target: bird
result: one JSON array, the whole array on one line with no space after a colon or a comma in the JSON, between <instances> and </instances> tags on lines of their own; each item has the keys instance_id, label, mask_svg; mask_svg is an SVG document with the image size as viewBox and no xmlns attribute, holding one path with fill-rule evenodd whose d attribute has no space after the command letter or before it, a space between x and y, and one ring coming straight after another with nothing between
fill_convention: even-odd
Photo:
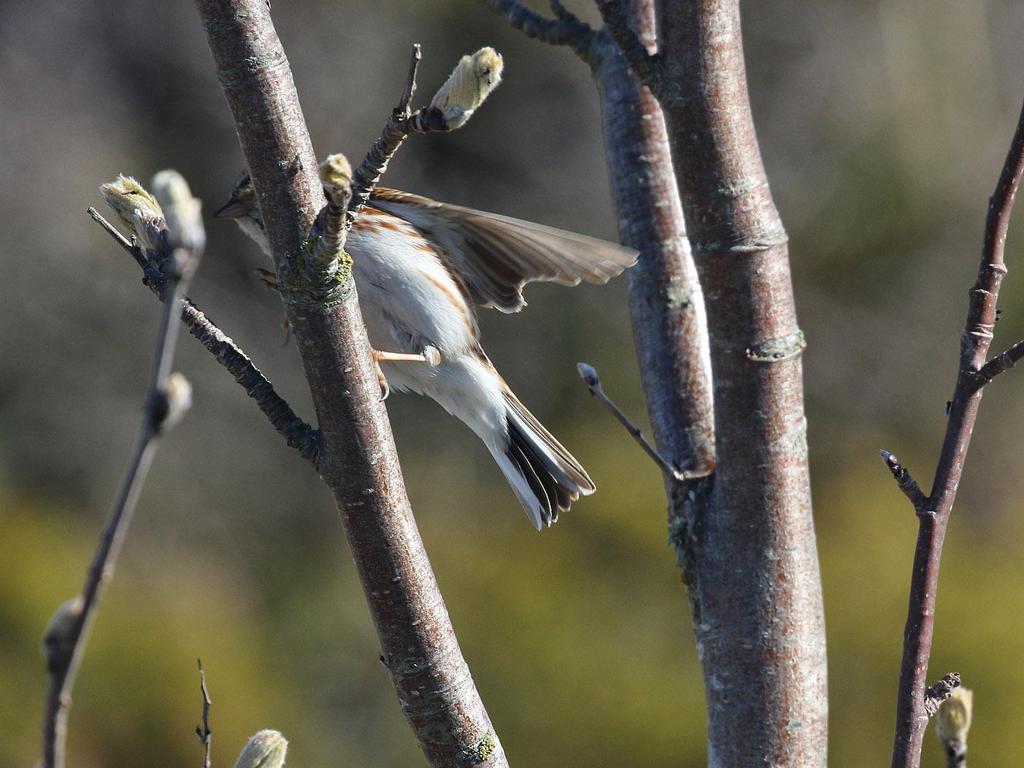
<instances>
[{"instance_id":1,"label":"bird","mask_svg":"<svg viewBox=\"0 0 1024 768\"><path fill-rule=\"evenodd\" d=\"M346 243L363 318L380 374L396 391L409 391L430 397L452 415L464 422L485 444L537 531L551 525L575 501L596 491L595 484L581 465L520 401L483 351L475 307L493 308L504 313L516 313L526 305L522 290L526 282L549 281L571 286L584 282L603 284L637 262L638 252L621 245L539 224L441 202L407 192L377 187L353 224ZM214 215L233 220L269 257L271 253L250 176L243 171L226 204Z\"/></svg>"}]
</instances>

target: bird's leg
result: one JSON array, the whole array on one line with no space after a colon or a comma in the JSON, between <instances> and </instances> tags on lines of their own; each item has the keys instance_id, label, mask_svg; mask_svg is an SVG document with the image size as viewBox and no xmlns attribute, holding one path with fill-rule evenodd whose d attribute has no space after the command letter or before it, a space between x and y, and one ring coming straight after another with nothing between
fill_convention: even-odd
<instances>
[{"instance_id":1,"label":"bird's leg","mask_svg":"<svg viewBox=\"0 0 1024 768\"><path fill-rule=\"evenodd\" d=\"M373 350L373 356L376 362L421 362L426 363L432 367L439 365L441 361L440 352L434 347L429 345L424 348L423 353L402 353Z\"/></svg>"},{"instance_id":2,"label":"bird's leg","mask_svg":"<svg viewBox=\"0 0 1024 768\"><path fill-rule=\"evenodd\" d=\"M421 354L389 352L373 349L372 355L377 375L382 391L382 400L386 400L390 393L390 388L382 369L380 363L385 362L393 363L404 362L421 362L433 367L439 366L442 357L436 347L427 345Z\"/></svg>"},{"instance_id":3,"label":"bird's leg","mask_svg":"<svg viewBox=\"0 0 1024 768\"><path fill-rule=\"evenodd\" d=\"M274 271L261 268L257 268L256 273L261 282L268 288L279 293L280 291L276 273ZM284 334L282 346L287 346L291 337L291 326L286 316L282 318L282 329Z\"/></svg>"}]
</instances>

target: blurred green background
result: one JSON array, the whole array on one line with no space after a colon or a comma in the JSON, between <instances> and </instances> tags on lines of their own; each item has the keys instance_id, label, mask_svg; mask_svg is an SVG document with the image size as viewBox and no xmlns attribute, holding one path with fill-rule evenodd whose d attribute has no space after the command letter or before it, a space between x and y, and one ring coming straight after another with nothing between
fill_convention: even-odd
<instances>
[{"instance_id":1,"label":"blurred green background","mask_svg":"<svg viewBox=\"0 0 1024 768\"><path fill-rule=\"evenodd\" d=\"M815 503L828 621L833 765L885 764L890 748L900 647L916 521L877 457L878 448L892 449L926 482L937 453L985 211L1024 92L1024 5L1007 0L777 0L744 4L748 67L761 147L789 234L801 324L810 340L805 359ZM0 253L0 768L34 763L45 680L38 639L54 606L77 591L137 426L158 310L133 264L84 216L99 183L122 171L147 179L162 166L182 170L210 211L225 199L242 161L205 40L191 3L40 2L0 2ZM533 531L485 450L468 431L427 400L395 394L388 403L417 518L474 676L515 766L703 766L703 696L684 591L667 540L659 474L575 378L575 361L590 360L625 409L643 415L622 279L604 287L531 286L523 315L483 317L486 348L521 397L587 466L601 490L541 535ZM290 765L409 766L423 763L398 710L328 492L204 350L186 338L177 363L195 385L194 412L165 442L146 488L115 579L103 603L71 712L70 753L76 766L197 765L202 755L192 732L201 711L194 657L203 657L213 696L214 760L229 766L249 733L274 726L290 737ZM467 129L450 136L414 138L404 147L386 180L392 186L613 239L594 83L572 54L525 39L475 0L276 1L274 10L317 149L361 157L402 89L410 42L423 43L421 94L429 94L461 54L491 43L506 56L506 81ZM977 694L970 755L981 764L1013 764L1024 757L1018 730L1024 675L1020 425L1024 416L1024 381L1012 372L987 393L946 549L931 678L956 668ZM294 345L282 346L280 302L252 276L263 257L228 223L209 221L210 246L191 295L257 362L298 410L311 413ZM1013 227L997 348L1024 337L1024 287L1015 272L1024 259L1019 227ZM940 750L929 735L924 764L941 766ZM585 0L572 6L594 18Z\"/></svg>"}]
</instances>

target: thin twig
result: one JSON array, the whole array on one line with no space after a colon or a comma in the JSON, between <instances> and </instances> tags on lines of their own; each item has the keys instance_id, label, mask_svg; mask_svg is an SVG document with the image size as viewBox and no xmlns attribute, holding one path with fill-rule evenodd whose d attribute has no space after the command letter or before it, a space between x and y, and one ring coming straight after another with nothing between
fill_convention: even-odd
<instances>
[{"instance_id":1,"label":"thin twig","mask_svg":"<svg viewBox=\"0 0 1024 768\"><path fill-rule=\"evenodd\" d=\"M880 454L893 476L901 490L911 502L915 510L920 514L924 514L927 509L927 498L916 481L910 474L908 470L902 465L894 454L888 451L882 450Z\"/></svg>"},{"instance_id":2,"label":"thin twig","mask_svg":"<svg viewBox=\"0 0 1024 768\"><path fill-rule=\"evenodd\" d=\"M990 382L998 375L1014 367L1024 356L1024 341L1020 341L999 355L991 359L978 371L976 375L982 386Z\"/></svg>"},{"instance_id":3,"label":"thin twig","mask_svg":"<svg viewBox=\"0 0 1024 768\"><path fill-rule=\"evenodd\" d=\"M961 678L958 672L953 672L947 674L926 690L924 696L924 707L925 711L929 717L933 716L939 709L942 703L946 701L952 694L955 689L961 685Z\"/></svg>"},{"instance_id":4,"label":"thin twig","mask_svg":"<svg viewBox=\"0 0 1024 768\"><path fill-rule=\"evenodd\" d=\"M380 135L352 176L352 194L348 207L348 217L346 228L350 229L359 213L367 202L375 187L386 170L391 159L410 134L419 133L450 132L462 126L466 119L452 123L449 116L434 103L414 111L411 108L412 97L416 89L416 76L421 55L419 44L414 44L412 51L406 87L398 104L389 116Z\"/></svg>"},{"instance_id":5,"label":"thin twig","mask_svg":"<svg viewBox=\"0 0 1024 768\"><path fill-rule=\"evenodd\" d=\"M919 515L919 528L913 567L898 694L897 720L892 762L893 768L915 768L919 766L926 721L925 683L933 638L935 606L942 546L978 413L984 381L978 374L987 367L986 359L993 337L999 288L1006 271L1004 260L1005 242L1016 193L1024 168L1024 109L1023 105L1016 129L994 192L989 202L983 246L977 280L970 291L967 318L961 337L961 353L956 384L950 405L946 431L931 493L926 502L935 515ZM989 374L1002 366L1001 356L993 361Z\"/></svg>"},{"instance_id":6,"label":"thin twig","mask_svg":"<svg viewBox=\"0 0 1024 768\"><path fill-rule=\"evenodd\" d=\"M94 208L90 206L87 210L88 215L98 224L124 249L134 258L139 266L145 271L151 266L142 249L137 245L127 239Z\"/></svg>"},{"instance_id":7,"label":"thin twig","mask_svg":"<svg viewBox=\"0 0 1024 768\"><path fill-rule=\"evenodd\" d=\"M209 726L209 713L212 703L208 691L205 672L201 660L197 658L197 662L200 676L200 686L203 699L202 714L201 724L196 726L195 732L199 740L204 746L204 768L211 768L212 731Z\"/></svg>"},{"instance_id":8,"label":"thin twig","mask_svg":"<svg viewBox=\"0 0 1024 768\"><path fill-rule=\"evenodd\" d=\"M48 628L45 640L51 683L46 702L43 739L43 768L64 768L67 724L72 692L104 584L110 580L142 487L162 433L180 418L190 403L190 391L183 377L173 378L170 373L179 325L178 305L201 256L202 242L201 225L199 221L200 237L189 240L198 244L189 252L179 247L167 254L163 288L164 307L156 340L153 363L144 412L124 477L119 488L113 510L105 526L88 570L80 597L61 607Z\"/></svg>"},{"instance_id":9,"label":"thin twig","mask_svg":"<svg viewBox=\"0 0 1024 768\"><path fill-rule=\"evenodd\" d=\"M665 474L677 481L682 482L706 476L708 472L698 472L682 470L672 465L647 439L642 432L604 391L596 370L590 365L581 361L577 366L578 374L588 389L592 396L596 397L619 421L650 458L654 461Z\"/></svg>"},{"instance_id":10,"label":"thin twig","mask_svg":"<svg viewBox=\"0 0 1024 768\"><path fill-rule=\"evenodd\" d=\"M397 106L390 115L379 137L353 175L352 189L347 226L350 228L356 217L368 200L374 188L386 170L391 159L408 136L414 130L412 117L411 102L416 89L416 78L419 64L422 55L420 45L415 43L412 48L409 70L406 86Z\"/></svg>"},{"instance_id":11,"label":"thin twig","mask_svg":"<svg viewBox=\"0 0 1024 768\"><path fill-rule=\"evenodd\" d=\"M285 439L288 446L296 450L316 468L319 462L319 432L295 414L288 403L277 393L272 384L244 352L186 296L182 304L181 318L191 335L200 342L243 388L248 396L253 399L272 425ZM122 248L132 255L143 271L144 282L158 298L162 298L165 277L155 264L146 259L140 248L134 245L92 207L87 212Z\"/></svg>"},{"instance_id":12,"label":"thin twig","mask_svg":"<svg viewBox=\"0 0 1024 768\"><path fill-rule=\"evenodd\" d=\"M571 47L583 60L588 60L590 47L594 39L595 32L592 28L566 9L556 0L549 4L556 18L550 19L533 10L517 0L487 0L491 8L505 16L509 24L529 37L550 45L565 45Z\"/></svg>"},{"instance_id":13,"label":"thin twig","mask_svg":"<svg viewBox=\"0 0 1024 768\"><path fill-rule=\"evenodd\" d=\"M417 78L418 70L422 57L421 46L418 44L414 44L412 50L405 89L399 101L398 110L405 114L409 114L411 110L411 103L417 87Z\"/></svg>"}]
</instances>

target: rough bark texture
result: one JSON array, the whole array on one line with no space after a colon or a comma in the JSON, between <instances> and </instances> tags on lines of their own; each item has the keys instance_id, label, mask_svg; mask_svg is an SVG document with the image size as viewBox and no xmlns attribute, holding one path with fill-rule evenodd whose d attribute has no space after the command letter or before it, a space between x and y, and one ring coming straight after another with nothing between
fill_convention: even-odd
<instances>
[{"instance_id":1,"label":"rough bark texture","mask_svg":"<svg viewBox=\"0 0 1024 768\"><path fill-rule=\"evenodd\" d=\"M655 440L660 453L679 469L710 471L714 464L713 423L710 376L704 303L688 241L661 108L647 89L640 84L611 37L604 31L596 33L591 48L591 64L600 93L606 157L622 243L640 251L637 265L628 271L631 317L643 388ZM654 40L654 0L634 2L634 28L652 44ZM677 482L666 476L671 496Z\"/></svg>"},{"instance_id":2,"label":"rough bark texture","mask_svg":"<svg viewBox=\"0 0 1024 768\"><path fill-rule=\"evenodd\" d=\"M334 297L328 304L292 301L286 306L313 396L321 432L320 472L334 494L400 703L431 766L503 766L508 765L463 657L413 519L356 298L354 289L324 292ZM286 262L297 258L324 200L315 159L287 63L264 0L196 0L253 180L279 273Z\"/></svg>"},{"instance_id":3,"label":"rough bark texture","mask_svg":"<svg viewBox=\"0 0 1024 768\"><path fill-rule=\"evenodd\" d=\"M804 342L796 320L785 235L761 161L747 95L738 0L662 0L659 26L666 87L658 90L665 113L688 230L704 292L711 341L717 465L707 509L699 514L690 533L691 596L699 657L703 667L708 710L709 766L822 766L826 764L827 716L824 615L812 517L800 355Z\"/></svg>"}]
</instances>

